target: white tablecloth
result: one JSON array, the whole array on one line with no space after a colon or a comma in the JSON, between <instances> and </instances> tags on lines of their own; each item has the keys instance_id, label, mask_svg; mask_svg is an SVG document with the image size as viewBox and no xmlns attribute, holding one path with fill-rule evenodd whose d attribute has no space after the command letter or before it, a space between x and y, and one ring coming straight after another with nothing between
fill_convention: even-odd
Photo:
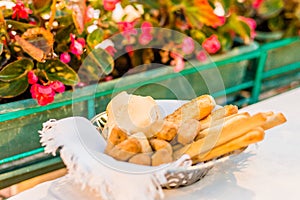
<instances>
[{"instance_id":1,"label":"white tablecloth","mask_svg":"<svg viewBox=\"0 0 300 200\"><path fill-rule=\"evenodd\" d=\"M284 113L288 121L284 124L267 131L264 140L256 145L252 145L245 150L242 154L233 157L224 163L220 163L213 168L204 179L190 186L178 189L168 190L164 190L166 200L174 200L185 199L194 200L198 199L207 200L237 200L235 199L252 200L286 199L293 200L300 199L300 143L299 122L300 110L298 107L300 100L300 88L298 88L277 96L244 108L243 110L251 113L255 113L261 111L275 111ZM93 192L87 189L81 189L80 186L68 181L68 177L63 177L58 179L40 184L9 199L12 200L56 200L61 199L65 200L84 199L94 200L102 198L96 196Z\"/></svg>"}]
</instances>

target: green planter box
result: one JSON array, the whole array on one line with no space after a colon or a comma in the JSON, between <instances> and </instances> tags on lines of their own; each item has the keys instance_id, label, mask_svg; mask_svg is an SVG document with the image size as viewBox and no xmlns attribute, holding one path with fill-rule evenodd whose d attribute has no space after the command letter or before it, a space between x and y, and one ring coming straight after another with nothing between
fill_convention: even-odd
<instances>
[{"instance_id":1,"label":"green planter box","mask_svg":"<svg viewBox=\"0 0 300 200\"><path fill-rule=\"evenodd\" d=\"M300 58L299 54L300 50L300 38L291 38L289 39L285 39L278 42L269 43L269 44L262 45L262 49L268 49L267 51L266 60L264 64L264 69L263 71L264 75L264 79L262 83L262 92L269 90L282 86L288 85L295 81L296 82L300 82L300 68L299 70L300 62ZM288 45L277 47L276 45L286 41L291 41Z\"/></svg>"},{"instance_id":2,"label":"green planter box","mask_svg":"<svg viewBox=\"0 0 300 200\"><path fill-rule=\"evenodd\" d=\"M163 67L127 76L107 82L101 83L97 85L93 85L78 89L73 92L68 91L62 94L57 95L54 103L44 106L37 105L35 101L31 99L0 105L0 135L1 139L0 144L0 172L2 171L1 166L12 164L19 159L23 159L43 150L40 145L38 132L42 127L42 123L50 119L59 119L71 116L83 116L91 119L95 114L105 110L107 104L115 93L125 90L136 94L145 95L150 95L157 99L190 99L205 93L214 93L218 96L225 95L222 93L216 94L236 85L242 83L249 60L254 58L259 55L257 42L250 45L236 48L226 54L211 57L213 62L201 63L195 61L191 61L190 65L184 70L179 73L173 72L173 67ZM206 82L209 83L210 90L208 91ZM214 80L217 74L219 78L219 81Z\"/></svg>"}]
</instances>

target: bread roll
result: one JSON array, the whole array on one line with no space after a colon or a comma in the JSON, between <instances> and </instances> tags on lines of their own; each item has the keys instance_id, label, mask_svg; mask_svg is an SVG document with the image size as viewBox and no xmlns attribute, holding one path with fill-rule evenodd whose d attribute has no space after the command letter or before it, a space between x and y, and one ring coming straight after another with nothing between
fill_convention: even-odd
<instances>
[{"instance_id":1,"label":"bread roll","mask_svg":"<svg viewBox=\"0 0 300 200\"><path fill-rule=\"evenodd\" d=\"M121 92L112 99L109 103L106 110L108 117L108 121L106 126L111 127L115 125L126 132L128 134L133 134L138 132L142 132L147 133L144 130L148 129L151 124L155 121L162 119L161 111L153 98L149 96L143 97L145 96L141 96L130 94L130 95L125 92Z\"/></svg>"},{"instance_id":2,"label":"bread roll","mask_svg":"<svg viewBox=\"0 0 300 200\"><path fill-rule=\"evenodd\" d=\"M115 146L111 149L106 149L105 153L109 155L118 160L122 161L126 161L136 154L139 153L141 153L141 146L139 142L136 138L129 138L127 139Z\"/></svg>"},{"instance_id":3,"label":"bread roll","mask_svg":"<svg viewBox=\"0 0 300 200\"><path fill-rule=\"evenodd\" d=\"M166 149L172 156L173 151L172 147L169 142L165 141L166 140L155 139L151 139L150 141L151 147L152 145L153 150L157 151L161 149Z\"/></svg>"},{"instance_id":4,"label":"bread roll","mask_svg":"<svg viewBox=\"0 0 300 200\"><path fill-rule=\"evenodd\" d=\"M163 164L169 163L173 161L172 155L170 153L167 149L163 148L164 149L160 149L153 154L151 158L152 166L157 166Z\"/></svg>"},{"instance_id":5,"label":"bread roll","mask_svg":"<svg viewBox=\"0 0 300 200\"><path fill-rule=\"evenodd\" d=\"M191 119L187 120L179 127L177 135L177 141L183 145L191 143L195 138L200 130L201 126L199 121L194 119Z\"/></svg>"},{"instance_id":6,"label":"bread roll","mask_svg":"<svg viewBox=\"0 0 300 200\"><path fill-rule=\"evenodd\" d=\"M131 157L128 162L131 163L142 165L151 166L151 155L148 153L140 153L138 154L137 154Z\"/></svg>"}]
</instances>

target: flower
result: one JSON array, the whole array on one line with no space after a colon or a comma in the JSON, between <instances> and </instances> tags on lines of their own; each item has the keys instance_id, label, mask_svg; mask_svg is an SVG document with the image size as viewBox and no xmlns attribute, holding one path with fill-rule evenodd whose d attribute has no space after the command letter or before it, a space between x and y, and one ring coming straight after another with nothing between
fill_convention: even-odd
<instances>
[{"instance_id":1,"label":"flower","mask_svg":"<svg viewBox=\"0 0 300 200\"><path fill-rule=\"evenodd\" d=\"M115 46L107 46L105 49L109 55L110 54L111 56L115 56L113 55L118 51L113 47Z\"/></svg>"},{"instance_id":2,"label":"flower","mask_svg":"<svg viewBox=\"0 0 300 200\"><path fill-rule=\"evenodd\" d=\"M263 0L255 0L254 2L253 0L252 6L256 9L258 9L263 2Z\"/></svg>"},{"instance_id":3,"label":"flower","mask_svg":"<svg viewBox=\"0 0 300 200\"><path fill-rule=\"evenodd\" d=\"M29 10L31 9L25 7L23 2L19 1L17 1L16 5L12 8L13 12L12 19L16 19L14 18L20 19L18 18L24 19L28 19L29 15L27 14L32 14L32 10Z\"/></svg>"},{"instance_id":4,"label":"flower","mask_svg":"<svg viewBox=\"0 0 300 200\"><path fill-rule=\"evenodd\" d=\"M54 101L55 92L54 91L51 86L44 86L36 83L32 85L30 91L32 95L32 98L37 99L38 104L42 106L46 105Z\"/></svg>"},{"instance_id":5,"label":"flower","mask_svg":"<svg viewBox=\"0 0 300 200\"><path fill-rule=\"evenodd\" d=\"M196 56L197 60L200 60L198 61L203 62L207 60L207 56L205 52L206 51L199 51Z\"/></svg>"},{"instance_id":6,"label":"flower","mask_svg":"<svg viewBox=\"0 0 300 200\"><path fill-rule=\"evenodd\" d=\"M141 29L142 33L146 34L150 34L153 28L151 22L146 21L141 24Z\"/></svg>"},{"instance_id":7,"label":"flower","mask_svg":"<svg viewBox=\"0 0 300 200\"><path fill-rule=\"evenodd\" d=\"M63 93L65 90L65 86L62 82L58 81L53 81L50 83L50 87L55 91L59 93Z\"/></svg>"},{"instance_id":8,"label":"flower","mask_svg":"<svg viewBox=\"0 0 300 200\"><path fill-rule=\"evenodd\" d=\"M129 39L131 35L135 35L137 34L137 30L134 27L134 22L130 22L124 21L122 22L118 22L118 26L119 30L124 36L125 38L129 40Z\"/></svg>"},{"instance_id":9,"label":"flower","mask_svg":"<svg viewBox=\"0 0 300 200\"><path fill-rule=\"evenodd\" d=\"M143 45L146 45L150 43L153 38L152 34L148 33L142 33L139 37L139 43Z\"/></svg>"},{"instance_id":10,"label":"flower","mask_svg":"<svg viewBox=\"0 0 300 200\"><path fill-rule=\"evenodd\" d=\"M213 54L217 53L220 50L221 46L219 39L218 41L218 36L214 34L212 35L208 38L203 41L202 46L208 53Z\"/></svg>"},{"instance_id":11,"label":"flower","mask_svg":"<svg viewBox=\"0 0 300 200\"><path fill-rule=\"evenodd\" d=\"M27 75L28 79L28 83L30 84L34 84L38 82L38 78L35 74L33 70L30 70Z\"/></svg>"},{"instance_id":12,"label":"flower","mask_svg":"<svg viewBox=\"0 0 300 200\"><path fill-rule=\"evenodd\" d=\"M255 37L255 22L243 13L237 13L238 9L224 1L206 0L150 1L152 2L111 0L93 1L27 1L15 0L16 3L4 3L3 14L0 14L0 22L1 36L1 49L0 72L7 66L11 69L5 71L7 75L5 80L0 80L0 84L9 85L9 95L0 95L0 103L3 98L12 98L25 93L24 98L30 94L43 106L54 100L54 95L69 89L86 86L90 84L99 83L115 78L121 77L129 70L139 65L156 63L163 65L171 65L176 73L183 70L187 59L197 59L202 62L208 58L204 51L210 54L223 53L231 49L237 42L242 40L241 44L248 44ZM22 91L14 89L13 84L23 84L24 76L16 76L16 68L20 74L27 74L27 82ZM202 44L204 50L200 52L197 44ZM99 67L105 74L98 76ZM244 0L253 2L259 0ZM246 4L252 6L252 2ZM258 11L263 3L258 7ZM238 36L240 40L235 40Z\"/></svg>"},{"instance_id":13,"label":"flower","mask_svg":"<svg viewBox=\"0 0 300 200\"><path fill-rule=\"evenodd\" d=\"M69 63L71 61L71 57L69 53L67 52L63 52L60 56L60 60L64 63Z\"/></svg>"},{"instance_id":14,"label":"flower","mask_svg":"<svg viewBox=\"0 0 300 200\"><path fill-rule=\"evenodd\" d=\"M191 37L187 37L183 39L182 46L182 51L186 54L190 54L194 51L195 47L194 41Z\"/></svg>"},{"instance_id":15,"label":"flower","mask_svg":"<svg viewBox=\"0 0 300 200\"><path fill-rule=\"evenodd\" d=\"M71 42L70 48L70 52L77 56L79 56L83 53L85 44L85 40L83 38L79 38L76 40L75 41L75 36L74 34L70 34Z\"/></svg>"},{"instance_id":16,"label":"flower","mask_svg":"<svg viewBox=\"0 0 300 200\"><path fill-rule=\"evenodd\" d=\"M172 66L173 64L174 68L174 72L179 72L183 70L185 65L183 58L179 53L175 52L171 52L170 55L174 60L171 63Z\"/></svg>"},{"instance_id":17,"label":"flower","mask_svg":"<svg viewBox=\"0 0 300 200\"><path fill-rule=\"evenodd\" d=\"M105 10L109 11L113 11L115 8L117 3L121 1L119 0L103 0L102 3L103 1L103 6Z\"/></svg>"}]
</instances>

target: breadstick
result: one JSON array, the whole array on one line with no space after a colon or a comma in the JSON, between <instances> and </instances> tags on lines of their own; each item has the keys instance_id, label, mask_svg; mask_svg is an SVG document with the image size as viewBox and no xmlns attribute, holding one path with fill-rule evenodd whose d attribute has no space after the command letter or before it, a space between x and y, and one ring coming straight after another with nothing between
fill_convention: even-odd
<instances>
[{"instance_id":1,"label":"breadstick","mask_svg":"<svg viewBox=\"0 0 300 200\"><path fill-rule=\"evenodd\" d=\"M212 120L209 125L208 127L210 128L210 129L207 129L207 128L203 130L201 125L201 131L199 132L198 133L195 139L196 140L198 140L205 137L206 136L207 136L210 131L210 130L211 129L214 127L222 126L225 122L237 116L241 116L250 117L250 114L247 112L242 112L244 113L233 114L224 118L219 119L215 120Z\"/></svg>"},{"instance_id":2,"label":"breadstick","mask_svg":"<svg viewBox=\"0 0 300 200\"><path fill-rule=\"evenodd\" d=\"M183 105L176 110L171 114L165 117L165 120L168 121L172 122L178 125L180 125L180 123L189 119L193 119L200 120L204 118L211 113L216 104L214 99L212 96L208 95L202 95L198 97Z\"/></svg>"},{"instance_id":3,"label":"breadstick","mask_svg":"<svg viewBox=\"0 0 300 200\"><path fill-rule=\"evenodd\" d=\"M211 112L212 113L205 118L201 120L200 121L201 125L201 129L205 129L209 127L212 121L224 118L231 115L239 113L238 112L238 107L234 105L225 105L225 106Z\"/></svg>"},{"instance_id":4,"label":"breadstick","mask_svg":"<svg viewBox=\"0 0 300 200\"><path fill-rule=\"evenodd\" d=\"M276 114L275 114L267 116L267 120L266 121L261 127L265 130L267 130L281 124L285 123L287 121L285 117L282 113L278 113Z\"/></svg>"},{"instance_id":5,"label":"breadstick","mask_svg":"<svg viewBox=\"0 0 300 200\"><path fill-rule=\"evenodd\" d=\"M249 145L260 141L264 139L264 131L262 128L258 127L256 128L251 130L245 134L230 141L224 144L212 149L212 150L206 153L200 154L197 155L192 158L193 163L196 163L205 161L213 159L221 156L236 150L240 149Z\"/></svg>"},{"instance_id":6,"label":"breadstick","mask_svg":"<svg viewBox=\"0 0 300 200\"><path fill-rule=\"evenodd\" d=\"M174 153L174 158L178 159L182 154L187 154L191 157L208 151L233 139L239 137L247 132L252 129L261 126L266 121L266 117L261 113L259 113L249 117L242 115L238 115L230 119L223 124L206 129L207 131L207 136L192 143L186 151L185 146L181 149Z\"/></svg>"}]
</instances>

